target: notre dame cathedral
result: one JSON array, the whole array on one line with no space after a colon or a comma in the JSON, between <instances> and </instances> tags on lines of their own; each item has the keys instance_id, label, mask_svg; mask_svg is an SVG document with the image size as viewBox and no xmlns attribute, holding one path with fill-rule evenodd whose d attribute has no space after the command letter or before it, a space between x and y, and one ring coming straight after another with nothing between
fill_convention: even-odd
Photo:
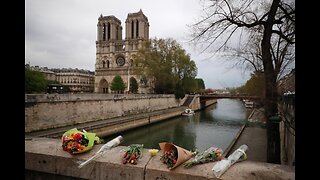
<instances>
[{"instance_id":1,"label":"notre dame cathedral","mask_svg":"<svg viewBox=\"0 0 320 180\"><path fill-rule=\"evenodd\" d=\"M133 74L133 60L132 55L137 53L138 49L142 46L144 41L149 39L149 25L148 18L143 13L141 9L136 13L129 13L125 22L125 40L122 39L122 28L121 21L114 16L103 16L102 13L98 19L97 30L96 53L95 76L95 80L94 91L97 93L111 93L111 82L116 75L120 75L127 87L125 91L128 92L130 85L130 79L135 78L138 84L138 93L150 93L150 89L148 85L142 83L141 78L137 75Z\"/></svg>"}]
</instances>

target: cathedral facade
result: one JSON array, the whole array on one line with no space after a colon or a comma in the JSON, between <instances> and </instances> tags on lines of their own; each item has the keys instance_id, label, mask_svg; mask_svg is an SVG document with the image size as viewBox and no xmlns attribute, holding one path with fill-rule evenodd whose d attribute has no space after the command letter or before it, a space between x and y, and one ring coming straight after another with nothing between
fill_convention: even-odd
<instances>
[{"instance_id":1,"label":"cathedral facade","mask_svg":"<svg viewBox=\"0 0 320 180\"><path fill-rule=\"evenodd\" d=\"M95 75L95 79L94 92L99 93L110 93L112 92L110 88L113 79L116 75L120 75L126 86L126 92L129 92L130 83L130 79L135 78L138 84L138 93L150 93L150 88L141 82L141 78L133 72L133 61L132 55L136 53L143 44L143 42L149 39L149 25L148 18L143 13L141 9L138 13L129 13L125 22L125 39L122 38L122 29L121 21L114 16L103 16L102 13L98 19L97 30L96 52Z\"/></svg>"}]
</instances>

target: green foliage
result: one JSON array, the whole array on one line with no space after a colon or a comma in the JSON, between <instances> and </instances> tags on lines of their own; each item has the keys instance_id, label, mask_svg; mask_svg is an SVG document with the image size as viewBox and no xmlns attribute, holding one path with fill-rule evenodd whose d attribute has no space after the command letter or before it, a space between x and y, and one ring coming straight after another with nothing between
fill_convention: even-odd
<instances>
[{"instance_id":1,"label":"green foliage","mask_svg":"<svg viewBox=\"0 0 320 180\"><path fill-rule=\"evenodd\" d=\"M174 93L177 89L176 83L183 80L183 83L179 85L179 91L189 90L196 87L196 83L192 83L192 80L194 80L197 74L197 68L194 61L190 59L190 55L186 53L180 44L176 41L172 39L155 39L148 40L143 47L139 49L138 53L133 56L136 67L134 72L149 79L154 80L154 91L157 93Z\"/></svg>"},{"instance_id":2,"label":"green foliage","mask_svg":"<svg viewBox=\"0 0 320 180\"><path fill-rule=\"evenodd\" d=\"M265 91L265 84L264 73L262 72L256 72L252 74L251 73L251 78L242 86L241 87L229 90L232 94L239 93L251 95L253 96L264 97Z\"/></svg>"},{"instance_id":3,"label":"green foliage","mask_svg":"<svg viewBox=\"0 0 320 180\"><path fill-rule=\"evenodd\" d=\"M197 91L197 83L195 79L190 77L184 77L186 78L182 79L182 87L184 90L184 92L189 93L193 93Z\"/></svg>"},{"instance_id":4,"label":"green foliage","mask_svg":"<svg viewBox=\"0 0 320 180\"><path fill-rule=\"evenodd\" d=\"M66 85L63 85L64 92L66 93L71 91L70 87Z\"/></svg>"},{"instance_id":5,"label":"green foliage","mask_svg":"<svg viewBox=\"0 0 320 180\"><path fill-rule=\"evenodd\" d=\"M195 92L196 92L200 94L204 93L205 91L205 85L203 79L199 78L198 78L195 79L196 83L196 87Z\"/></svg>"},{"instance_id":6,"label":"green foliage","mask_svg":"<svg viewBox=\"0 0 320 180\"><path fill-rule=\"evenodd\" d=\"M38 71L30 70L32 69L25 68L25 93L42 93L46 92L47 88L47 83L48 83L43 73Z\"/></svg>"},{"instance_id":7,"label":"green foliage","mask_svg":"<svg viewBox=\"0 0 320 180\"><path fill-rule=\"evenodd\" d=\"M197 81L199 91L200 90L205 90L205 85L203 79L199 78L194 79Z\"/></svg>"},{"instance_id":8,"label":"green foliage","mask_svg":"<svg viewBox=\"0 0 320 180\"><path fill-rule=\"evenodd\" d=\"M182 84L183 83L179 82L177 84L176 82L175 90L174 95L175 93L175 98L178 99L184 98L185 94L185 93L182 88Z\"/></svg>"},{"instance_id":9,"label":"green foliage","mask_svg":"<svg viewBox=\"0 0 320 180\"><path fill-rule=\"evenodd\" d=\"M118 93L123 93L123 92L126 87L123 80L120 75L116 75L113 79L113 81L112 81L110 89L113 91L116 91Z\"/></svg>"},{"instance_id":10,"label":"green foliage","mask_svg":"<svg viewBox=\"0 0 320 180\"><path fill-rule=\"evenodd\" d=\"M129 91L132 93L137 93L138 89L138 85L137 80L133 77L131 77L130 80L130 84Z\"/></svg>"},{"instance_id":11,"label":"green foliage","mask_svg":"<svg viewBox=\"0 0 320 180\"><path fill-rule=\"evenodd\" d=\"M141 80L140 78L140 83L144 85L145 87L147 85L148 81L148 80L145 75L142 75Z\"/></svg>"}]
</instances>

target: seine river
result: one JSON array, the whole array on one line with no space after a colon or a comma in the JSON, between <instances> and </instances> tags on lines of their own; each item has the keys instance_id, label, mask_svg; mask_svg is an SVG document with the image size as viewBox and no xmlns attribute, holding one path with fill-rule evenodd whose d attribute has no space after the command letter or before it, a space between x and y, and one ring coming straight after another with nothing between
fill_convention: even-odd
<instances>
[{"instance_id":1,"label":"seine river","mask_svg":"<svg viewBox=\"0 0 320 180\"><path fill-rule=\"evenodd\" d=\"M103 140L108 141L120 135L123 136L124 140L120 145L124 146L128 146L132 144L143 144L145 148L153 148L160 149L158 143L163 142L170 142L175 144L188 150L196 150L203 151L212 146L218 147L225 150L231 142L244 123L248 116L249 111L244 106L240 100L230 99L218 99L217 103L206 108L206 109L196 112L194 116L182 116L173 118L160 122L137 128L115 135L107 137Z\"/></svg>"}]
</instances>

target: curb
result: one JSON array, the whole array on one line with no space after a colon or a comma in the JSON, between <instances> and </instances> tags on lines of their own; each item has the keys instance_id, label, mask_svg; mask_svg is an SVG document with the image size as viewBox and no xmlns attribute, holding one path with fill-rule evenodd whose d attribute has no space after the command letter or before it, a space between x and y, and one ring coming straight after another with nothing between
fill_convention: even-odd
<instances>
[{"instance_id":1,"label":"curb","mask_svg":"<svg viewBox=\"0 0 320 180\"><path fill-rule=\"evenodd\" d=\"M229 145L225 151L224 151L222 156L225 157L229 154L230 150L232 149L236 142L239 138L243 131L246 125L246 123L243 125L242 125L241 129L240 129L235 137Z\"/></svg>"},{"instance_id":2,"label":"curb","mask_svg":"<svg viewBox=\"0 0 320 180\"><path fill-rule=\"evenodd\" d=\"M253 109L253 110L249 116L248 119L249 120L253 115L256 110L257 109Z\"/></svg>"}]
</instances>

